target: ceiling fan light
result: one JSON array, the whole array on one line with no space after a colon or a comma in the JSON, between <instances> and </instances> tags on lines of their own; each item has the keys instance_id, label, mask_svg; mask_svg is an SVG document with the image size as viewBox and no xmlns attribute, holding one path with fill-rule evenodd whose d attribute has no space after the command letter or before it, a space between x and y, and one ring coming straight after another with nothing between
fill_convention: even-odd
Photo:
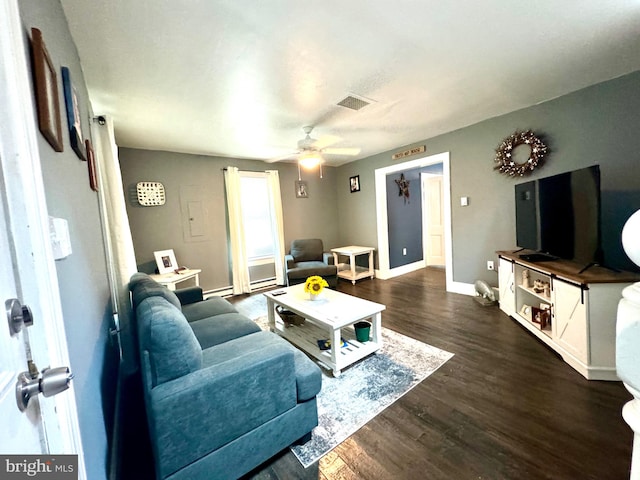
<instances>
[{"instance_id":1,"label":"ceiling fan light","mask_svg":"<svg viewBox=\"0 0 640 480\"><path fill-rule=\"evenodd\" d=\"M307 153L303 153L298 159L299 163L303 168L308 169L312 169L318 166L322 162L322 158L318 153L314 152Z\"/></svg>"}]
</instances>

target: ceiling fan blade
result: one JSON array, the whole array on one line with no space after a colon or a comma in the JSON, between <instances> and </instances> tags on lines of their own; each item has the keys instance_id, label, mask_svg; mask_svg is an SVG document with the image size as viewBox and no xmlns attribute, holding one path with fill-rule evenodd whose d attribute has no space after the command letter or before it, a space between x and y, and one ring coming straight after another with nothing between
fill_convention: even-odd
<instances>
[{"instance_id":1,"label":"ceiling fan blade","mask_svg":"<svg viewBox=\"0 0 640 480\"><path fill-rule=\"evenodd\" d=\"M349 156L358 155L362 149L355 147L345 147L343 148L328 148L322 149L321 153L326 154L341 155L345 155Z\"/></svg>"},{"instance_id":2,"label":"ceiling fan blade","mask_svg":"<svg viewBox=\"0 0 640 480\"><path fill-rule=\"evenodd\" d=\"M299 152L291 152L289 153L281 156L268 159L264 160L266 163L273 163L284 160L289 159L293 159L297 156Z\"/></svg>"},{"instance_id":3,"label":"ceiling fan blade","mask_svg":"<svg viewBox=\"0 0 640 480\"><path fill-rule=\"evenodd\" d=\"M319 150L324 149L342 140L342 138L337 136L331 135L324 135L313 142L313 147Z\"/></svg>"}]
</instances>

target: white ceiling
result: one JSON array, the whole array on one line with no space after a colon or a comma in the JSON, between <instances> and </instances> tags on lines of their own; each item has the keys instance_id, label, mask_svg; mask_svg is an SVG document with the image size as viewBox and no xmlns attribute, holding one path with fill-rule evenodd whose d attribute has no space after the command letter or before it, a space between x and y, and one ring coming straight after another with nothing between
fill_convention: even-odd
<instances>
[{"instance_id":1,"label":"white ceiling","mask_svg":"<svg viewBox=\"0 0 640 480\"><path fill-rule=\"evenodd\" d=\"M338 165L419 141L574 91L640 69L640 0L275 0L271 1L245 0L61 0L78 50L94 112L113 116L119 146L244 158L269 159L294 152L304 125L314 125L313 138L340 137L334 147L362 147L358 157L326 156L328 165ZM359 112L335 105L349 94L374 101Z\"/></svg>"}]
</instances>

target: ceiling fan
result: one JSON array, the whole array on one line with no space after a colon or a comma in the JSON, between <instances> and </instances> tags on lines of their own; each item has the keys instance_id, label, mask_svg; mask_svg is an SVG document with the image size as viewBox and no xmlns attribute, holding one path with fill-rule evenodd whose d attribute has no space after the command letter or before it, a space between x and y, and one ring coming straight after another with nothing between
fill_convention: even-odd
<instances>
[{"instance_id":1,"label":"ceiling fan","mask_svg":"<svg viewBox=\"0 0 640 480\"><path fill-rule=\"evenodd\" d=\"M347 156L357 155L361 149L356 147L330 148L330 146L340 141L339 137L328 135L324 136L319 139L315 139L310 136L314 126L303 126L305 137L297 142L298 150L284 156L266 160L270 163L291 158L296 158L298 162L298 168L302 167L308 169L320 166L320 176L322 179L322 171L323 155L349 155Z\"/></svg>"}]
</instances>

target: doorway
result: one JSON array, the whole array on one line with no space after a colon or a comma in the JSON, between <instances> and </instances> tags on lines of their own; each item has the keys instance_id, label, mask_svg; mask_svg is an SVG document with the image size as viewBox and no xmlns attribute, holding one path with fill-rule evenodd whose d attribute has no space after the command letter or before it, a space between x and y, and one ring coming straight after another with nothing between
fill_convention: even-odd
<instances>
[{"instance_id":1,"label":"doorway","mask_svg":"<svg viewBox=\"0 0 640 480\"><path fill-rule=\"evenodd\" d=\"M446 285L447 291L455 291L453 280L452 251L450 178L450 155L448 151L440 154L428 156L375 170L376 202L377 231L378 243L378 270L375 275L383 279L391 278L426 266L424 261L392 269L389 265L389 246L386 177L389 174L406 170L429 166L441 163L443 167L442 172L442 205L445 271Z\"/></svg>"}]
</instances>

